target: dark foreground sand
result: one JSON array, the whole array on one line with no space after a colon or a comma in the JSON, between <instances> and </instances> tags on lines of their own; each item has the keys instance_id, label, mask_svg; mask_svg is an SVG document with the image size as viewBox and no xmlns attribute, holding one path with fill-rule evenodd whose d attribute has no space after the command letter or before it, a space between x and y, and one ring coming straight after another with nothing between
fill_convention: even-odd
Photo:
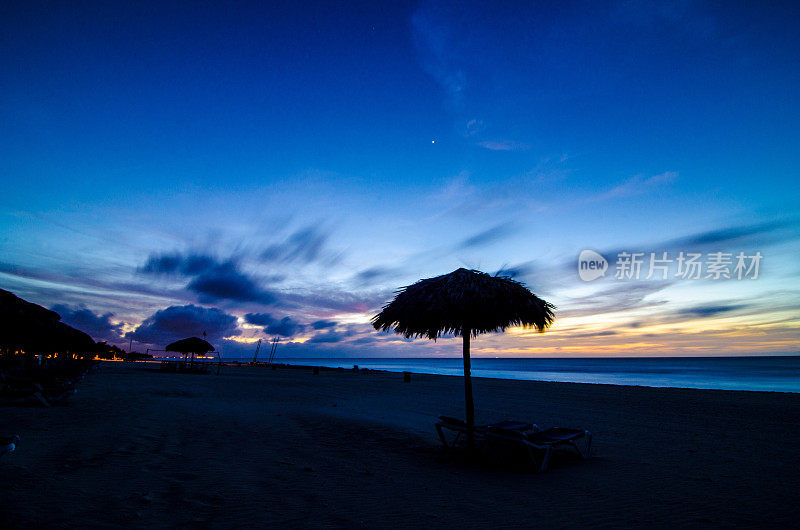
<instances>
[{"instance_id":1,"label":"dark foreground sand","mask_svg":"<svg viewBox=\"0 0 800 530\"><path fill-rule=\"evenodd\" d=\"M105 363L66 404L49 409L0 407L0 434L18 433L23 437L17 451L0 459L0 526L23 527L165 526L246 527L278 524L293 527L402 527L457 526L526 527L722 525L793 526L800 524L800 427L800 395L628 387L477 379L474 388L479 421L527 417L543 427L557 425L587 428L595 433L594 458L586 462L569 459L556 461L547 473L536 475L461 461L442 452L432 424L440 413L462 417L463 387L460 377L414 375L411 384L403 384L401 374L324 371L314 377L309 369L224 368L222 376L157 373L142 365Z\"/></svg>"}]
</instances>

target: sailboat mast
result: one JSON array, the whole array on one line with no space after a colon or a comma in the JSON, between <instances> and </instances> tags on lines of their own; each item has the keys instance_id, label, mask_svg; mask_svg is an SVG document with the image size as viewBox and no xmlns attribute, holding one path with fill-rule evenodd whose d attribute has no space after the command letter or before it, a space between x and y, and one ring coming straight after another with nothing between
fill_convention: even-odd
<instances>
[{"instance_id":1,"label":"sailboat mast","mask_svg":"<svg viewBox=\"0 0 800 530\"><path fill-rule=\"evenodd\" d=\"M277 347L278 339L277 337L274 337L272 341L270 354L269 361L270 365L272 363L274 358L275 352Z\"/></svg>"}]
</instances>

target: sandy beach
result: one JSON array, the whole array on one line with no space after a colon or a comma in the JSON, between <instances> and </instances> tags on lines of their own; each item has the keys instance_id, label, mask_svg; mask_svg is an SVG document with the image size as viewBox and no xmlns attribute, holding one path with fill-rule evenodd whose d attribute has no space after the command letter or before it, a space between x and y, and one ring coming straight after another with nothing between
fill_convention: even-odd
<instances>
[{"instance_id":1,"label":"sandy beach","mask_svg":"<svg viewBox=\"0 0 800 530\"><path fill-rule=\"evenodd\" d=\"M439 414L463 417L462 378L414 374L409 384L397 373L323 370L316 377L309 368L224 367L221 376L158 373L152 365L107 362L82 382L77 393L64 404L50 408L1 407L0 434L21 434L18 450L0 460L0 514L6 527L90 527L120 525L145 528L168 526L231 527L278 525L293 527L446 527L705 526L795 526L800 512L796 497L800 487L800 454L796 449L800 403L799 394L672 389L480 379L474 381L477 420L528 419L542 426L584 427L594 433L593 457L587 461L566 458L555 461L546 474L530 474L462 460L443 451L432 425Z\"/></svg>"}]
</instances>

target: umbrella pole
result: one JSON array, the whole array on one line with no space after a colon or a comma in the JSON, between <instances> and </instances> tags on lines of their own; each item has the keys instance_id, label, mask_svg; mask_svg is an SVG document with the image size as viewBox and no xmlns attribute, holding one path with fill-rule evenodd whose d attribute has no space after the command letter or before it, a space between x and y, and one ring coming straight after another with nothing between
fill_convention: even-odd
<instances>
[{"instance_id":1,"label":"umbrella pole","mask_svg":"<svg viewBox=\"0 0 800 530\"><path fill-rule=\"evenodd\" d=\"M468 443L470 448L474 447L474 434L473 430L474 424L474 407L471 376L470 345L470 329L465 329L462 331L463 345L464 378L465 386L466 420L468 428Z\"/></svg>"}]
</instances>

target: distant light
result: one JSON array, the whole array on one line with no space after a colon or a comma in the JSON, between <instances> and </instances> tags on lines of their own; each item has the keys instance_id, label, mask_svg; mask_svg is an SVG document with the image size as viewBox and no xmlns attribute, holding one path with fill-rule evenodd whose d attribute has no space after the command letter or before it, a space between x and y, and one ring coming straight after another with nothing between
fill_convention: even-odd
<instances>
[{"instance_id":1,"label":"distant light","mask_svg":"<svg viewBox=\"0 0 800 530\"><path fill-rule=\"evenodd\" d=\"M435 140L431 140L431 143L434 144L435 142Z\"/></svg>"}]
</instances>

